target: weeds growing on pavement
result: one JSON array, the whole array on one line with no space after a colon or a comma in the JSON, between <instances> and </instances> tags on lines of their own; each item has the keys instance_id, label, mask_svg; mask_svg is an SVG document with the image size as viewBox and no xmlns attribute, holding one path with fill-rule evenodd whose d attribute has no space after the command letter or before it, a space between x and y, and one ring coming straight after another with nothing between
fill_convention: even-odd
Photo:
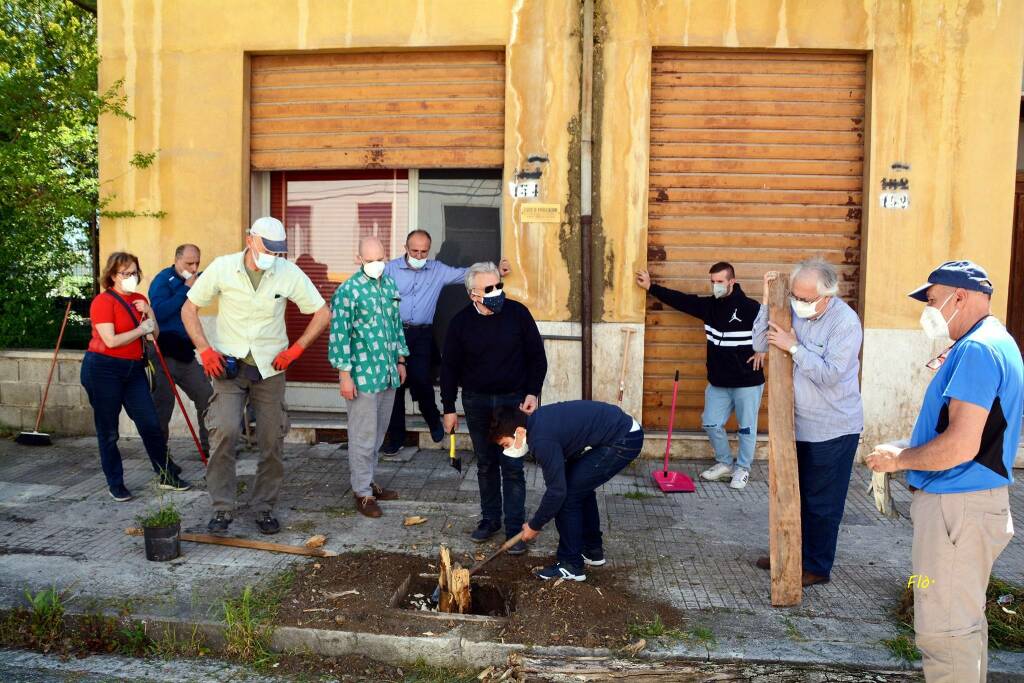
<instances>
[{"instance_id":1,"label":"weeds growing on pavement","mask_svg":"<svg viewBox=\"0 0 1024 683\"><path fill-rule=\"evenodd\" d=\"M656 497L655 495L638 489L639 490L630 491L626 493L621 494L624 498L632 500L643 500Z\"/></svg>"},{"instance_id":2,"label":"weeds growing on pavement","mask_svg":"<svg viewBox=\"0 0 1024 683\"><path fill-rule=\"evenodd\" d=\"M914 643L912 632L904 630L894 638L881 640L881 643L889 650L890 654L893 658L909 662L913 662L921 660L922 656L920 652L916 647Z\"/></svg>"},{"instance_id":3,"label":"weeds growing on pavement","mask_svg":"<svg viewBox=\"0 0 1024 683\"><path fill-rule=\"evenodd\" d=\"M152 654L153 642L147 632L146 623L139 621L131 620L118 631L120 645L118 649L119 653L126 656L139 657L144 657Z\"/></svg>"},{"instance_id":4,"label":"weeds growing on pavement","mask_svg":"<svg viewBox=\"0 0 1024 683\"><path fill-rule=\"evenodd\" d=\"M189 627L187 635L179 632L177 628L169 627L164 628L160 637L153 641L150 650L153 655L168 659L180 657L198 658L207 656L212 652L206 641L205 635L200 630L198 625L194 624Z\"/></svg>"},{"instance_id":5,"label":"weeds growing on pavement","mask_svg":"<svg viewBox=\"0 0 1024 683\"><path fill-rule=\"evenodd\" d=\"M475 673L454 668L430 666L421 657L409 668L405 672L403 683L476 683L478 677Z\"/></svg>"},{"instance_id":6,"label":"weeds growing on pavement","mask_svg":"<svg viewBox=\"0 0 1024 683\"><path fill-rule=\"evenodd\" d=\"M686 636L683 632L677 629L672 629L665 625L661 619L660 615L655 614L652 620L644 623L634 623L629 625L629 632L630 636L638 638L663 638L673 640L681 640Z\"/></svg>"},{"instance_id":7,"label":"weeds growing on pavement","mask_svg":"<svg viewBox=\"0 0 1024 683\"><path fill-rule=\"evenodd\" d=\"M239 597L230 599L224 601L225 639L225 653L240 661L252 664L258 668L266 666L274 661L275 655L270 648L277 611L294 578L292 571L287 571L277 576L265 587L258 591L248 584Z\"/></svg>"}]
</instances>

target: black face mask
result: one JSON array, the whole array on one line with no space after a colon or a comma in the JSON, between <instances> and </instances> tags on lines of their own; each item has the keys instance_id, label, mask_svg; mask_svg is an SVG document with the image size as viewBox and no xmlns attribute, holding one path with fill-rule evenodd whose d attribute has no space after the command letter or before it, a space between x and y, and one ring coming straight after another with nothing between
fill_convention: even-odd
<instances>
[{"instance_id":1,"label":"black face mask","mask_svg":"<svg viewBox=\"0 0 1024 683\"><path fill-rule=\"evenodd\" d=\"M482 297L482 304L494 313L499 313L501 310L505 302L505 294L502 290L498 295L487 297L488 296Z\"/></svg>"}]
</instances>

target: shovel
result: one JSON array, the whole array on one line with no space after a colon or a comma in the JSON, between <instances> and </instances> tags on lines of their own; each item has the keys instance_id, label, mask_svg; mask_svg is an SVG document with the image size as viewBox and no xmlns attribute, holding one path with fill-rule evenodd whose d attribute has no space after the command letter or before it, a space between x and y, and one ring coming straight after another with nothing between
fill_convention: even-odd
<instances>
[{"instance_id":1,"label":"shovel","mask_svg":"<svg viewBox=\"0 0 1024 683\"><path fill-rule=\"evenodd\" d=\"M510 538L493 553L470 568L468 573L471 577L477 573L481 568L506 551L522 539L522 532L520 532ZM440 597L440 586L435 588L431 598L432 604L438 604Z\"/></svg>"},{"instance_id":2,"label":"shovel","mask_svg":"<svg viewBox=\"0 0 1024 683\"><path fill-rule=\"evenodd\" d=\"M461 457L457 457L456 450L455 430L454 426L450 433L450 449L449 454L450 458L449 462L450 466L454 468L461 473L462 462Z\"/></svg>"},{"instance_id":3,"label":"shovel","mask_svg":"<svg viewBox=\"0 0 1024 683\"><path fill-rule=\"evenodd\" d=\"M652 475L656 483L663 492L695 492L695 485L691 478L680 472L668 470L675 410L677 402L679 371L676 369L673 389L673 393L664 461L663 470L652 471Z\"/></svg>"}]
</instances>

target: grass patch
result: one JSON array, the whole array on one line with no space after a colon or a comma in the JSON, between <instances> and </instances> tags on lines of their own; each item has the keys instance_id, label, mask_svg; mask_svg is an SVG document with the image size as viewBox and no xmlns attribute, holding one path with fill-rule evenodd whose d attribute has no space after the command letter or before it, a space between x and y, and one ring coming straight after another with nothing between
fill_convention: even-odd
<instances>
[{"instance_id":1,"label":"grass patch","mask_svg":"<svg viewBox=\"0 0 1024 683\"><path fill-rule=\"evenodd\" d=\"M315 528L315 522L311 520L304 520L293 523L289 528L304 534L310 534Z\"/></svg>"},{"instance_id":2,"label":"grass patch","mask_svg":"<svg viewBox=\"0 0 1024 683\"><path fill-rule=\"evenodd\" d=\"M170 659L183 657L198 658L208 656L211 650L207 643L204 635L199 629L198 625L193 624L187 634L179 633L177 629L169 627L164 629L160 638L152 643L151 652L154 656Z\"/></svg>"},{"instance_id":3,"label":"grass patch","mask_svg":"<svg viewBox=\"0 0 1024 683\"><path fill-rule=\"evenodd\" d=\"M885 639L880 642L889 650L890 654L893 658L912 663L921 660L922 656L920 652L916 647L913 640L913 634L909 631L904 631L892 639Z\"/></svg>"},{"instance_id":4,"label":"grass patch","mask_svg":"<svg viewBox=\"0 0 1024 683\"><path fill-rule=\"evenodd\" d=\"M403 683L476 683L478 677L475 673L454 668L430 666L421 657L409 668L405 672Z\"/></svg>"},{"instance_id":5,"label":"grass patch","mask_svg":"<svg viewBox=\"0 0 1024 683\"><path fill-rule=\"evenodd\" d=\"M239 661L251 664L258 668L263 668L274 662L276 658L270 647L276 617L281 601L290 588L295 576L291 571L286 571L273 578L268 585L259 590L250 585L246 586L240 596L224 601L223 608L225 626L225 651L227 655Z\"/></svg>"},{"instance_id":6,"label":"grass patch","mask_svg":"<svg viewBox=\"0 0 1024 683\"><path fill-rule=\"evenodd\" d=\"M697 625L683 634L685 639L702 644L707 648L717 644L717 639L711 629L707 627Z\"/></svg>"},{"instance_id":7,"label":"grass patch","mask_svg":"<svg viewBox=\"0 0 1024 683\"><path fill-rule=\"evenodd\" d=\"M632 500L643 500L657 497L656 495L640 490L636 490L621 494L624 498Z\"/></svg>"},{"instance_id":8,"label":"grass patch","mask_svg":"<svg viewBox=\"0 0 1024 683\"><path fill-rule=\"evenodd\" d=\"M354 507L330 506L323 509L323 513L332 518L337 518L346 517L352 515L355 511Z\"/></svg>"},{"instance_id":9,"label":"grass patch","mask_svg":"<svg viewBox=\"0 0 1024 683\"><path fill-rule=\"evenodd\" d=\"M654 638L662 638L672 640L681 640L685 638L685 634L678 629L670 628L662 622L660 615L656 614L653 619L647 622L630 624L628 629L630 637L647 639Z\"/></svg>"},{"instance_id":10,"label":"grass patch","mask_svg":"<svg viewBox=\"0 0 1024 683\"><path fill-rule=\"evenodd\" d=\"M793 621L788 617L786 617L782 620L786 630L787 637L795 641L802 641L806 640Z\"/></svg>"},{"instance_id":11,"label":"grass patch","mask_svg":"<svg viewBox=\"0 0 1024 683\"><path fill-rule=\"evenodd\" d=\"M144 513L136 517L136 520L141 527L146 528L161 528L170 527L180 524L181 516L172 503L167 504L155 509L148 510Z\"/></svg>"},{"instance_id":12,"label":"grass patch","mask_svg":"<svg viewBox=\"0 0 1024 683\"><path fill-rule=\"evenodd\" d=\"M1024 588L996 577L991 577L987 588L985 610L988 623L989 641L989 648L1011 651L1024 651ZM904 587L895 615L899 625L909 633L913 632L913 588Z\"/></svg>"}]
</instances>

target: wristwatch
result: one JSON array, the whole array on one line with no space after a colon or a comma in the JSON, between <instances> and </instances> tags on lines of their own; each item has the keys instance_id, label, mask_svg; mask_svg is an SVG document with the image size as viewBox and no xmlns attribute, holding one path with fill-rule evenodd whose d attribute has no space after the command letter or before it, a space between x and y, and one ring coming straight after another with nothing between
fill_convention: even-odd
<instances>
[{"instance_id":1,"label":"wristwatch","mask_svg":"<svg viewBox=\"0 0 1024 683\"><path fill-rule=\"evenodd\" d=\"M793 345L788 349L788 353L792 356L796 354L800 347L798 343Z\"/></svg>"}]
</instances>

